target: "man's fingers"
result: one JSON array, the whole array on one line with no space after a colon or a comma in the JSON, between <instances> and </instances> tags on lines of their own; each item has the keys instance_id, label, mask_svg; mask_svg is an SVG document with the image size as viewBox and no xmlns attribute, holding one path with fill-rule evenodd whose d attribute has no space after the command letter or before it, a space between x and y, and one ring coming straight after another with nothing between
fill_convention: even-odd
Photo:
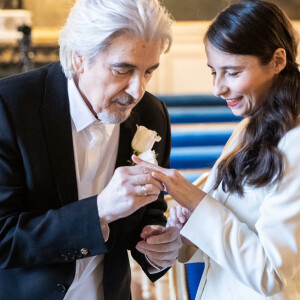
<instances>
[{"instance_id":1,"label":"man's fingers","mask_svg":"<svg viewBox=\"0 0 300 300\"><path fill-rule=\"evenodd\" d=\"M126 176L127 175L135 175L148 174L152 171L150 170L144 166L140 165L134 165L136 166L131 166L119 167L117 170L122 173L124 172Z\"/></svg>"},{"instance_id":2,"label":"man's fingers","mask_svg":"<svg viewBox=\"0 0 300 300\"><path fill-rule=\"evenodd\" d=\"M150 260L152 261L157 265L161 267L162 268L166 268L170 267L174 265L176 261L176 259L168 260L158 260L152 259L154 260Z\"/></svg>"},{"instance_id":3,"label":"man's fingers","mask_svg":"<svg viewBox=\"0 0 300 300\"><path fill-rule=\"evenodd\" d=\"M128 182L129 182L133 185L137 186L141 186L150 184L157 187L160 191L164 191L164 187L162 183L158 180L152 177L153 176L149 173L144 173L146 174L137 174L128 176ZM147 186L147 188L151 189L152 188Z\"/></svg>"},{"instance_id":4,"label":"man's fingers","mask_svg":"<svg viewBox=\"0 0 300 300\"><path fill-rule=\"evenodd\" d=\"M144 254L148 256L148 257L151 261L156 260L172 260L176 258L178 253L178 251L177 249L172 251L167 252L163 252L153 251L149 249L141 248L137 246L137 250Z\"/></svg>"},{"instance_id":5,"label":"man's fingers","mask_svg":"<svg viewBox=\"0 0 300 300\"><path fill-rule=\"evenodd\" d=\"M157 235L152 236L148 238L147 239L147 243L150 244L163 244L175 241L178 237L180 235L179 233L179 229L176 227L168 227L164 233Z\"/></svg>"},{"instance_id":6,"label":"man's fingers","mask_svg":"<svg viewBox=\"0 0 300 300\"><path fill-rule=\"evenodd\" d=\"M150 237L151 236L152 236L164 233L166 230L166 228L162 226L158 225L148 225L144 227L142 232L141 234L141 238L145 239Z\"/></svg>"},{"instance_id":7,"label":"man's fingers","mask_svg":"<svg viewBox=\"0 0 300 300\"><path fill-rule=\"evenodd\" d=\"M164 190L168 191L168 185L170 178L165 174L161 172L157 171L152 171L154 172L151 172L152 177L157 180L163 183Z\"/></svg>"},{"instance_id":8,"label":"man's fingers","mask_svg":"<svg viewBox=\"0 0 300 300\"><path fill-rule=\"evenodd\" d=\"M134 192L136 196L145 196L156 195L158 198L158 196L161 192L161 188L160 190L156 185L150 184L142 184L144 185L139 185L134 187Z\"/></svg>"},{"instance_id":9,"label":"man's fingers","mask_svg":"<svg viewBox=\"0 0 300 300\"><path fill-rule=\"evenodd\" d=\"M137 165L145 167L149 169L155 170L158 171L162 171L162 168L160 167L145 161L141 159L135 155L132 155L132 159Z\"/></svg>"},{"instance_id":10,"label":"man's fingers","mask_svg":"<svg viewBox=\"0 0 300 300\"><path fill-rule=\"evenodd\" d=\"M167 253L175 251L177 251L181 245L181 238L176 239L178 240L169 243L159 244L150 244L145 241L141 241L138 243L136 247L140 249L142 249L146 251L160 253Z\"/></svg>"}]
</instances>

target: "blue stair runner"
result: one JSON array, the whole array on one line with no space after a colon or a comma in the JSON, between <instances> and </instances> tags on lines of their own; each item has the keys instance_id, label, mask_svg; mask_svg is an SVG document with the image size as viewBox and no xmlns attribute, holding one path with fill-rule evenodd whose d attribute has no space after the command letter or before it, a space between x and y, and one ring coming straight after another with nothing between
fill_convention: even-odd
<instances>
[{"instance_id":1,"label":"blue stair runner","mask_svg":"<svg viewBox=\"0 0 300 300\"><path fill-rule=\"evenodd\" d=\"M174 108L168 108L168 110L170 117L171 124L175 124L198 123L208 123L229 122L237 122L241 120L241 117L234 116L229 107L178 107Z\"/></svg>"},{"instance_id":2,"label":"blue stair runner","mask_svg":"<svg viewBox=\"0 0 300 300\"><path fill-rule=\"evenodd\" d=\"M223 129L219 128L221 129L216 130L186 131L172 131L172 147L180 147L201 146L218 146L222 145L224 146L234 130L228 129Z\"/></svg>"},{"instance_id":3,"label":"blue stair runner","mask_svg":"<svg viewBox=\"0 0 300 300\"><path fill-rule=\"evenodd\" d=\"M178 169L191 169L208 168L212 168L215 162L221 154L224 146L196 146L192 147L176 147L172 148L171 153L171 167Z\"/></svg>"},{"instance_id":4,"label":"blue stair runner","mask_svg":"<svg viewBox=\"0 0 300 300\"><path fill-rule=\"evenodd\" d=\"M190 106L194 107L213 106L223 106L227 107L226 101L218 97L212 95L206 94L198 94L194 95L162 95L158 96L159 99L165 103L167 107L181 107Z\"/></svg>"}]
</instances>

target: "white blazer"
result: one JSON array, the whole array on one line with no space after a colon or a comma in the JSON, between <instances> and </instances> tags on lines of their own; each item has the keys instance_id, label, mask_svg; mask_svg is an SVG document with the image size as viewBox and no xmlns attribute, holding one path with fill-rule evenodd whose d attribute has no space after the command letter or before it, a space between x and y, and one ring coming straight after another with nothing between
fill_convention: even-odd
<instances>
[{"instance_id":1,"label":"white blazer","mask_svg":"<svg viewBox=\"0 0 300 300\"><path fill-rule=\"evenodd\" d=\"M254 189L246 186L243 199L236 194L224 193L221 188L212 191L216 167L213 168L204 188L208 194L199 204L180 233L199 247L183 247L180 252L179 261L184 262L205 261L205 269L196 296L196 300L260 300L264 299L275 300L295 300L300 299L300 125L287 133L280 142L279 147L285 159L285 170L283 179L279 186ZM225 148L224 152L233 147L247 120L244 120L237 128Z\"/></svg>"}]
</instances>

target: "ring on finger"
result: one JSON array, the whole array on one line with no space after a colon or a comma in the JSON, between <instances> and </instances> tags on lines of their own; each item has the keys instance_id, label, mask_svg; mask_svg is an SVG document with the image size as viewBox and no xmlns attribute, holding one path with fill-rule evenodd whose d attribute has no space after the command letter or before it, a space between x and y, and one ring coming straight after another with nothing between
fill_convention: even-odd
<instances>
[{"instance_id":1,"label":"ring on finger","mask_svg":"<svg viewBox=\"0 0 300 300\"><path fill-rule=\"evenodd\" d=\"M145 196L149 195L147 193L147 189L145 184L143 185L141 185L141 189L143 190Z\"/></svg>"}]
</instances>

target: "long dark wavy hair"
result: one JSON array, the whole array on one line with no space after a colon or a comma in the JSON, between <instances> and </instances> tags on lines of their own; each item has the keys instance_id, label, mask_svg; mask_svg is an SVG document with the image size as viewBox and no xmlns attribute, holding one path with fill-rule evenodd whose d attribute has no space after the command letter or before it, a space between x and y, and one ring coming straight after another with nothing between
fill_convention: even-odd
<instances>
[{"instance_id":1,"label":"long dark wavy hair","mask_svg":"<svg viewBox=\"0 0 300 300\"><path fill-rule=\"evenodd\" d=\"M284 159L278 147L280 139L299 122L300 104L300 77L299 68L296 62L298 44L294 30L288 18L275 4L260 0L246 0L232 5L220 13L210 26L204 38L204 42L208 41L218 50L231 54L257 56L263 65L268 64L271 60L276 49L281 48L286 50L287 65L274 79L265 100L259 109L249 116L249 121L242 136L234 150L225 156L218 165L215 189L221 184L224 191L238 194L243 197L244 191L243 186L247 184L256 188L279 183L282 178L284 170Z\"/></svg>"}]
</instances>

